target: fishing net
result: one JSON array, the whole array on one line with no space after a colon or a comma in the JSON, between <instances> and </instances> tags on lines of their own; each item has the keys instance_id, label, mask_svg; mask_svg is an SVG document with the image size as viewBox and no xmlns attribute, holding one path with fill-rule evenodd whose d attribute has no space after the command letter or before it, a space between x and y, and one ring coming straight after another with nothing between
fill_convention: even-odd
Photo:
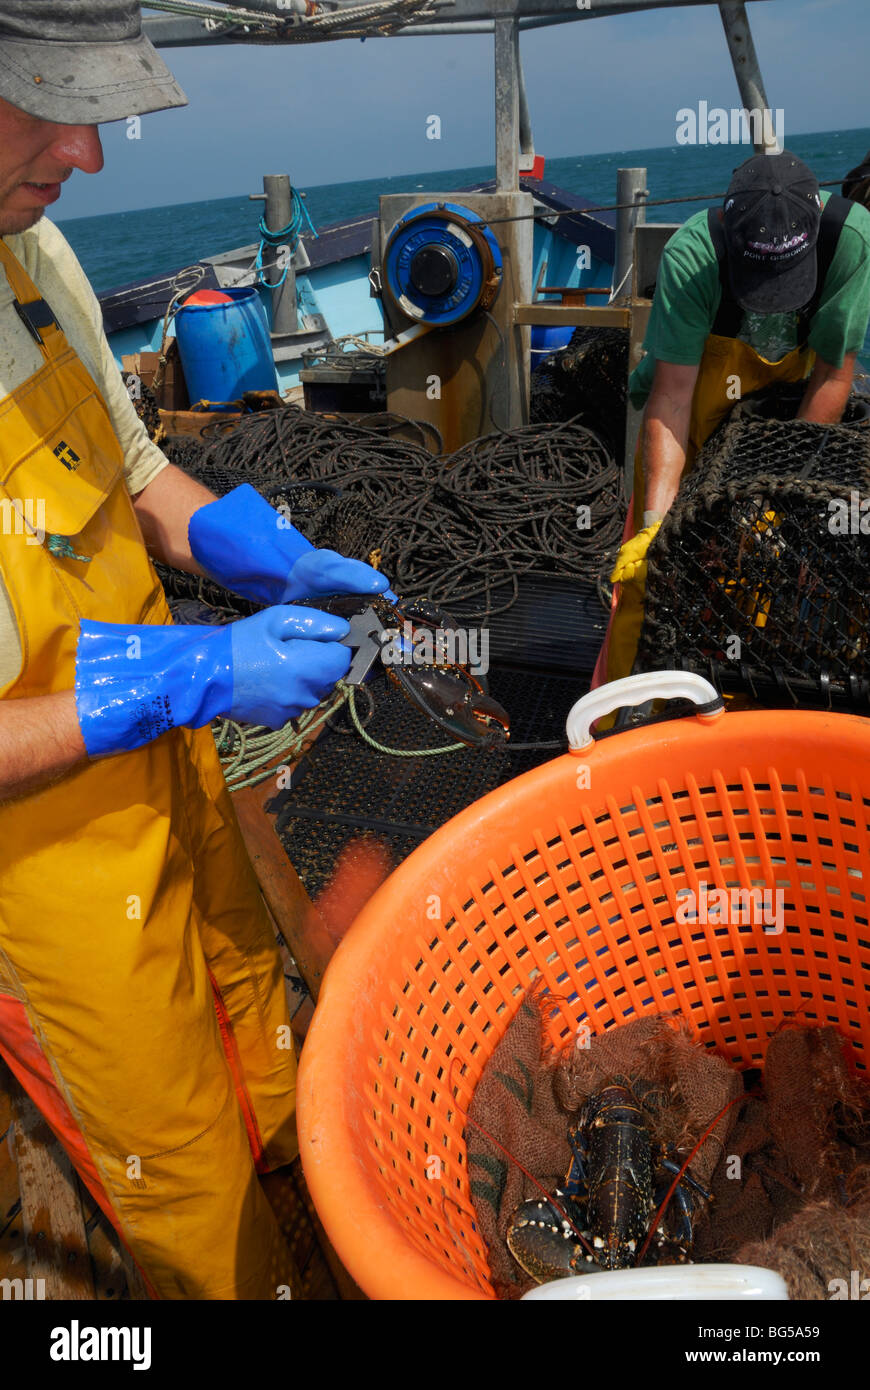
<instances>
[{"instance_id":1,"label":"fishing net","mask_svg":"<svg viewBox=\"0 0 870 1390\"><path fill-rule=\"evenodd\" d=\"M122 378L130 393L135 412L144 425L149 436L154 443L162 444L166 436L159 412L157 398L155 392L132 373L126 373Z\"/></svg>"},{"instance_id":2,"label":"fishing net","mask_svg":"<svg viewBox=\"0 0 870 1390\"><path fill-rule=\"evenodd\" d=\"M611 452L619 457L624 446L628 367L628 331L620 328L581 327L576 330L567 346L545 359L532 375L530 393L530 422L535 423L576 419L602 436Z\"/></svg>"},{"instance_id":3,"label":"fishing net","mask_svg":"<svg viewBox=\"0 0 870 1390\"><path fill-rule=\"evenodd\" d=\"M487 1242L494 1286L501 1297L517 1298L535 1284L505 1244L507 1228L521 1201L546 1199L524 1168L551 1194L563 1185L572 1159L567 1130L587 1099L614 1082L631 1086L642 1103L652 1143L670 1151L679 1167L698 1144L691 1162L692 1176L713 1195L712 1203L693 1193L694 1261L758 1264L781 1272L792 1298L829 1299L833 1279L849 1281L851 1269L868 1269L870 1247L870 1087L850 1074L842 1040L833 1028L789 1028L772 1034L763 1075L737 1072L714 1053L695 1044L674 1018L646 1017L589 1037L581 1026L575 1046L553 1057L543 1045L542 1012L553 1002L530 991L486 1067L471 1099L467 1131L469 1180L479 1226ZM651 1243L648 1263L660 1257Z\"/></svg>"},{"instance_id":4,"label":"fishing net","mask_svg":"<svg viewBox=\"0 0 870 1390\"><path fill-rule=\"evenodd\" d=\"M828 426L792 419L804 386L767 392L740 404L699 454L694 471L685 478L649 552L644 616L635 670L691 668L709 676L720 689L743 690L758 698L783 697L796 703L841 701L854 708L866 705L870 691L870 431L866 399L854 395L841 424Z\"/></svg>"}]
</instances>

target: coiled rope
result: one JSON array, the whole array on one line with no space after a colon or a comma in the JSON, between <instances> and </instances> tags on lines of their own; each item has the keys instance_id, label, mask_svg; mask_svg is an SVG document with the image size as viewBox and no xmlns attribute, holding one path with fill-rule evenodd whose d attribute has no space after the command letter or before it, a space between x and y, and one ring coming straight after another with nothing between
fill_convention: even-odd
<instances>
[{"instance_id":1,"label":"coiled rope","mask_svg":"<svg viewBox=\"0 0 870 1390\"><path fill-rule=\"evenodd\" d=\"M464 623L482 624L513 605L522 575L555 574L594 582L618 549L624 518L622 474L601 436L576 420L525 427L476 439L453 454L434 456L422 444L396 435L412 423L393 415L365 416L366 425L289 406L207 426L202 447L189 440L167 449L173 460L220 496L247 481L278 506L284 498L293 520L312 542L378 564L405 598L435 598ZM245 727L226 719L215 726L215 736L229 786L252 786L276 774L275 761L296 762L312 736L345 705L354 732L377 752L398 758L431 757L463 750L461 742L425 749L392 748L375 740L364 726L357 705L358 688L339 683L322 704L279 730ZM203 578L160 567L169 598L207 603L219 622L250 613L252 606Z\"/></svg>"},{"instance_id":2,"label":"coiled rope","mask_svg":"<svg viewBox=\"0 0 870 1390\"><path fill-rule=\"evenodd\" d=\"M233 790L256 785L279 772L273 763L280 758L283 763L291 763L301 758L311 738L348 700L349 688L340 681L331 693L317 706L277 730L241 724L228 718L213 722L212 729L227 784Z\"/></svg>"},{"instance_id":3,"label":"coiled rope","mask_svg":"<svg viewBox=\"0 0 870 1390\"><path fill-rule=\"evenodd\" d=\"M272 289L279 288L285 280L305 224L316 239L319 235L312 222L301 195L295 187L291 187L291 203L292 207L291 220L285 227L278 229L268 229L265 220L265 216L261 216L258 227L260 239L255 265L257 282L268 286ZM265 247L276 248L289 246L289 254L286 258L280 280L273 282L265 280L263 260Z\"/></svg>"},{"instance_id":4,"label":"coiled rope","mask_svg":"<svg viewBox=\"0 0 870 1390\"><path fill-rule=\"evenodd\" d=\"M310 534L311 541L363 559L380 550L380 565L402 596L434 598L447 609L462 607L464 620L482 622L514 605L522 575L549 574L595 582L617 551L625 518L622 473L601 437L577 420L535 425L488 435L447 456L435 457L420 445L396 436L393 416L379 430L290 406L207 428L206 446L198 459L184 458L184 466L219 495L246 480L275 502L280 488L315 481L331 483L342 493L340 507L334 509L335 534Z\"/></svg>"},{"instance_id":5,"label":"coiled rope","mask_svg":"<svg viewBox=\"0 0 870 1390\"><path fill-rule=\"evenodd\" d=\"M212 730L226 781L231 790L254 786L279 773L284 765L294 763L302 757L313 735L345 706L356 733L377 752L396 758L413 758L435 756L464 750L466 746L459 742L436 748L416 749L399 749L382 744L370 735L361 720L356 705L357 688L339 681L323 702L277 730L241 724L229 718L214 721Z\"/></svg>"}]
</instances>

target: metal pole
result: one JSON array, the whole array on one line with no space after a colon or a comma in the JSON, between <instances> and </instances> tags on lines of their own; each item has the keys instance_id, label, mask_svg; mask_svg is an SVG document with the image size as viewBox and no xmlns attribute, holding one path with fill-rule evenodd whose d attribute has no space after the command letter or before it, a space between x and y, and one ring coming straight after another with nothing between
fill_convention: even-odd
<instances>
[{"instance_id":1,"label":"metal pole","mask_svg":"<svg viewBox=\"0 0 870 1390\"><path fill-rule=\"evenodd\" d=\"M523 67L518 45L517 53L518 90L519 106L519 139L522 169L531 169L533 165L535 154L533 134L531 124Z\"/></svg>"},{"instance_id":2,"label":"metal pole","mask_svg":"<svg viewBox=\"0 0 870 1390\"><path fill-rule=\"evenodd\" d=\"M647 181L647 170L643 168L618 169L616 204L631 206L620 207L617 213L616 242L616 257L614 270L612 298L616 300L632 295L631 277L634 255L634 229L640 223L645 222L645 201L648 196Z\"/></svg>"},{"instance_id":3,"label":"metal pole","mask_svg":"<svg viewBox=\"0 0 870 1390\"><path fill-rule=\"evenodd\" d=\"M496 156L496 192L513 192L519 190L519 43L517 22L514 17L496 17L494 29Z\"/></svg>"},{"instance_id":4,"label":"metal pole","mask_svg":"<svg viewBox=\"0 0 870 1390\"><path fill-rule=\"evenodd\" d=\"M742 0L719 0L719 9L743 107L749 112L759 114L749 118L756 153L777 154L781 148L776 134L745 6Z\"/></svg>"},{"instance_id":5,"label":"metal pole","mask_svg":"<svg viewBox=\"0 0 870 1390\"><path fill-rule=\"evenodd\" d=\"M221 12L216 6L208 12L215 18L143 16L143 31L156 47L209 46L263 42L262 38L250 39L251 24L234 23L228 11ZM537 9L543 12L519 13L519 30L531 29L604 17L688 6L716 4L719 0L593 0L589 9L577 11L575 0L552 0L552 10L525 0L517 0L516 7L519 11ZM480 0L474 5L471 0L459 0L459 5L453 2L443 8L458 8L470 17L418 25L410 24L382 37L492 32L495 23L486 11L503 7L503 0ZM279 15L305 14L305 0L292 0L293 10L281 5L277 11ZM333 29L320 29L319 34L309 26L304 26L315 41L327 41L336 38ZM275 13L265 0L253 0L247 9ZM272 26L272 33L266 41L291 42L280 37L281 31L278 26ZM217 23L217 28L205 27Z\"/></svg>"},{"instance_id":6,"label":"metal pole","mask_svg":"<svg viewBox=\"0 0 870 1390\"><path fill-rule=\"evenodd\" d=\"M279 248L267 245L264 250L263 259L264 278L268 284L275 286L271 294L272 316L272 333L276 335L298 332L297 304L295 270L291 260L287 261L288 249L279 257ZM289 175L263 176L265 200L265 224L268 230L277 232L288 225L292 215L291 188ZM280 285L286 262L286 276Z\"/></svg>"}]
</instances>

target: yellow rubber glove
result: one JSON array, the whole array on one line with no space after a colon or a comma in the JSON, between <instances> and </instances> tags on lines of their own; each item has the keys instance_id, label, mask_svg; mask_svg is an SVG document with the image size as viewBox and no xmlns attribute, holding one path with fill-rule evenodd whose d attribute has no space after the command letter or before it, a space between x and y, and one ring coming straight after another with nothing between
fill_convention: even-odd
<instances>
[{"instance_id":1,"label":"yellow rubber glove","mask_svg":"<svg viewBox=\"0 0 870 1390\"><path fill-rule=\"evenodd\" d=\"M645 582L647 574L647 552L661 525L661 519L639 531L639 532L623 544L618 555L610 578L612 583L623 583L628 581Z\"/></svg>"}]
</instances>

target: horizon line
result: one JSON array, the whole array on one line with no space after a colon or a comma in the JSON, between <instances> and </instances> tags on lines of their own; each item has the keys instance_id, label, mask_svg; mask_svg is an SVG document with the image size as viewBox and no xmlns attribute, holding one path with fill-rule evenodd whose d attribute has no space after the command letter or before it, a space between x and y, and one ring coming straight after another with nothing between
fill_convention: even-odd
<instances>
[{"instance_id":1,"label":"horizon line","mask_svg":"<svg viewBox=\"0 0 870 1390\"><path fill-rule=\"evenodd\" d=\"M416 177L423 173L426 177L451 173L458 169L495 171L495 162L477 165L455 166L446 169L427 171L414 170L386 175L373 175L367 178L327 180L322 183L293 184L293 187L303 192L309 189L332 188L353 184ZM227 200L235 198L248 199L250 194L228 193L209 198L202 198L172 203L116 209L99 213L79 214L65 218L57 217L53 219L58 226L75 221L168 209ZM576 152L543 156L547 162L571 158L598 158L605 155L633 154L649 152L695 150L696 145L666 145L630 149ZM824 130L791 132L793 137L832 134L852 134L864 130L870 131L869 125L865 127L832 128ZM727 145L708 147L712 149L728 149Z\"/></svg>"}]
</instances>

